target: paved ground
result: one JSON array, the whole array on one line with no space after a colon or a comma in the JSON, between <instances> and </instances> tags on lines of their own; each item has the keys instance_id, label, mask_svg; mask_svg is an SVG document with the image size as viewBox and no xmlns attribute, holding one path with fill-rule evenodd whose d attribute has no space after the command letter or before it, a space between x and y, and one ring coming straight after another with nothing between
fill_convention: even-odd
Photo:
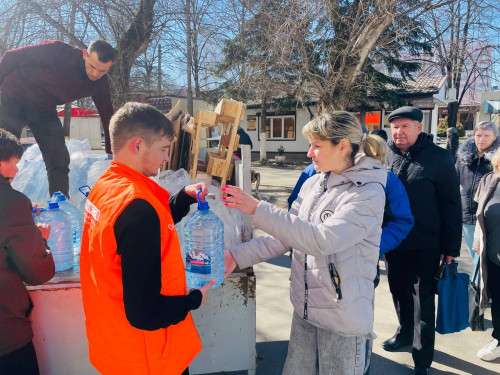
<instances>
[{"instance_id":1,"label":"paved ground","mask_svg":"<svg viewBox=\"0 0 500 375\"><path fill-rule=\"evenodd\" d=\"M254 269L257 279L256 297L257 301L257 348L258 358L257 375L280 375L286 355L292 314L292 308L289 298L290 259L285 255L270 261L256 265ZM475 353L491 339L491 315L489 310L485 314L486 332L472 332L469 328L461 332L448 335L437 335L434 361L430 374L435 375L469 374L478 375L489 375L500 374L500 360L490 363L479 360ZM404 375L411 375L413 364L410 352L392 353L385 352L381 347L381 342L392 336L397 327L397 320L389 290L384 266L381 261L382 275L380 286L376 289L375 306L375 333L379 336L374 342L371 375L399 374ZM265 193L277 197L275 203L281 207L286 207L286 202L290 189L295 183L301 170L290 170L265 167L259 167L262 185L273 184L289 188L269 187L263 186L261 190ZM461 256L458 260L460 270L471 273L472 263L463 246ZM246 372L233 372L224 374L242 375ZM254 236L260 236L263 232L255 231Z\"/></svg>"},{"instance_id":2,"label":"paved ground","mask_svg":"<svg viewBox=\"0 0 500 375\"><path fill-rule=\"evenodd\" d=\"M274 167L259 167L252 167L252 169L261 174L260 184L263 185L277 186L290 187L294 187L302 171L301 169L289 169Z\"/></svg>"}]
</instances>

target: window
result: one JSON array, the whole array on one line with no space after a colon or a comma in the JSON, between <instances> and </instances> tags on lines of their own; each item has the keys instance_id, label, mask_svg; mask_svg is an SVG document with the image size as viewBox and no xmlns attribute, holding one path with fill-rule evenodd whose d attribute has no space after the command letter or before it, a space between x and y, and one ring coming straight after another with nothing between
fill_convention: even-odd
<instances>
[{"instance_id":1,"label":"window","mask_svg":"<svg viewBox=\"0 0 500 375\"><path fill-rule=\"evenodd\" d=\"M257 122L256 117L255 115L248 115L247 118L247 131L254 131L256 130L256 126Z\"/></svg>"},{"instance_id":2,"label":"window","mask_svg":"<svg viewBox=\"0 0 500 375\"><path fill-rule=\"evenodd\" d=\"M277 116L270 116L268 115L266 119L266 139L295 139L295 115Z\"/></svg>"}]
</instances>

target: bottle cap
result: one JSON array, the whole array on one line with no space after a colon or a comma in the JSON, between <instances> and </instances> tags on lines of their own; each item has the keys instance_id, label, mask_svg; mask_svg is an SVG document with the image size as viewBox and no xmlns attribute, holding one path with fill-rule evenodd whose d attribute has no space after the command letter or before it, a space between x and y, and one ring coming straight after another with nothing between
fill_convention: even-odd
<instances>
[{"instance_id":1,"label":"bottle cap","mask_svg":"<svg viewBox=\"0 0 500 375\"><path fill-rule=\"evenodd\" d=\"M59 202L60 201L64 201L68 199L66 197L62 192L58 191L59 192L54 192L53 197L52 195L51 201Z\"/></svg>"},{"instance_id":2,"label":"bottle cap","mask_svg":"<svg viewBox=\"0 0 500 375\"><path fill-rule=\"evenodd\" d=\"M201 199L200 195L202 192L202 190L200 190L197 194L198 206L198 210L208 210L209 208L209 204L205 200L203 201L199 200Z\"/></svg>"},{"instance_id":3,"label":"bottle cap","mask_svg":"<svg viewBox=\"0 0 500 375\"><path fill-rule=\"evenodd\" d=\"M48 209L58 209L59 207L58 203L53 201L48 201Z\"/></svg>"}]
</instances>

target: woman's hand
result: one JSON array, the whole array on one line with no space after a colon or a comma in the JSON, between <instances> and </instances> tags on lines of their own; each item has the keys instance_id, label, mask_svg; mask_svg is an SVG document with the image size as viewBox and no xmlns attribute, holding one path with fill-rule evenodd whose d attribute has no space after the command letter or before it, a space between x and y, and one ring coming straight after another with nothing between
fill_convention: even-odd
<instances>
[{"instance_id":1,"label":"woman's hand","mask_svg":"<svg viewBox=\"0 0 500 375\"><path fill-rule=\"evenodd\" d=\"M246 214L250 215L254 214L259 203L259 201L243 191L239 187L227 185L220 190L230 195L221 198L225 201L225 205L232 208L236 208Z\"/></svg>"},{"instance_id":2,"label":"woman's hand","mask_svg":"<svg viewBox=\"0 0 500 375\"><path fill-rule=\"evenodd\" d=\"M225 271L224 278L225 278L230 274L231 274L234 269L236 268L237 264L234 258L230 252L229 251L225 251L224 258L225 267Z\"/></svg>"}]
</instances>

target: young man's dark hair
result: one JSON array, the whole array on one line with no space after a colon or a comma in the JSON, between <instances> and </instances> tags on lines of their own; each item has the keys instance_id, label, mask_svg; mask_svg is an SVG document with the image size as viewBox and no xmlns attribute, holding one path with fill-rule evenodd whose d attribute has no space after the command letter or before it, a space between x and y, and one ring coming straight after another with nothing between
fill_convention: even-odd
<instances>
[{"instance_id":1,"label":"young man's dark hair","mask_svg":"<svg viewBox=\"0 0 500 375\"><path fill-rule=\"evenodd\" d=\"M173 125L168 118L151 105L133 102L127 102L124 106L117 110L111 119L110 124L110 133L111 147L113 152L117 152L125 145L127 141L134 137L139 137L145 140L149 146L157 140L163 137L167 137L172 140L174 136Z\"/></svg>"},{"instance_id":2,"label":"young man's dark hair","mask_svg":"<svg viewBox=\"0 0 500 375\"><path fill-rule=\"evenodd\" d=\"M87 49L89 56L91 52L95 52L98 56L98 57L101 62L105 62L114 61L115 57L115 49L107 42L103 40L93 40L89 45Z\"/></svg>"},{"instance_id":3,"label":"young man's dark hair","mask_svg":"<svg viewBox=\"0 0 500 375\"><path fill-rule=\"evenodd\" d=\"M0 129L0 161L5 161L9 160L13 157L21 158L24 152L24 150L19 140L12 134L4 129Z\"/></svg>"}]
</instances>

